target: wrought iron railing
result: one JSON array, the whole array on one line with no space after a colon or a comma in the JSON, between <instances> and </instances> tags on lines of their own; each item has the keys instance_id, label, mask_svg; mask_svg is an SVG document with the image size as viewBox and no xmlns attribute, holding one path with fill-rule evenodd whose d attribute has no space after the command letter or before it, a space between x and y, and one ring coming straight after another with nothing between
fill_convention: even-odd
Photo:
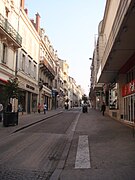
<instances>
[{"instance_id":1,"label":"wrought iron railing","mask_svg":"<svg viewBox=\"0 0 135 180\"><path fill-rule=\"evenodd\" d=\"M5 32L6 30L6 34L7 32L20 46L22 43L22 38L19 34L8 21L7 19L2 16L2 14L0 14L0 26Z\"/></svg>"},{"instance_id":2,"label":"wrought iron railing","mask_svg":"<svg viewBox=\"0 0 135 180\"><path fill-rule=\"evenodd\" d=\"M41 62L42 65L42 62L51 73L54 77L55 75L56 74L54 70L48 62L44 56L42 56L41 59L40 63Z\"/></svg>"}]
</instances>

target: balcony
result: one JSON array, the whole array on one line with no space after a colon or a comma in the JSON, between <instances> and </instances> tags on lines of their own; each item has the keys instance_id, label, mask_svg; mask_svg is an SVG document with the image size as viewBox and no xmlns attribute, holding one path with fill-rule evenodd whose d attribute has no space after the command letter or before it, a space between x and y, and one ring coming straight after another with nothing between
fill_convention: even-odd
<instances>
[{"instance_id":1,"label":"balcony","mask_svg":"<svg viewBox=\"0 0 135 180\"><path fill-rule=\"evenodd\" d=\"M40 69L44 69L44 71L47 75L48 73L48 76L52 79L54 79L55 75L55 71L53 69L50 65L45 58L46 57L41 57L40 64L39 65Z\"/></svg>"},{"instance_id":2,"label":"balcony","mask_svg":"<svg viewBox=\"0 0 135 180\"><path fill-rule=\"evenodd\" d=\"M47 83L43 83L43 85L50 89L51 90L52 90L52 86L51 86Z\"/></svg>"},{"instance_id":3,"label":"balcony","mask_svg":"<svg viewBox=\"0 0 135 180\"><path fill-rule=\"evenodd\" d=\"M22 38L19 34L12 26L8 21L6 18L4 18L0 13L0 36L2 40L7 42L9 46L11 45L16 49L21 47L22 42Z\"/></svg>"}]
</instances>

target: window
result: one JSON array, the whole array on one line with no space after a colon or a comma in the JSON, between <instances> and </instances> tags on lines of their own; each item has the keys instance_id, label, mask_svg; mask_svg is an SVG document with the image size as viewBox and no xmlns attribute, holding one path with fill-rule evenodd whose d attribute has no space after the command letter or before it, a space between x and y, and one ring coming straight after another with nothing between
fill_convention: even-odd
<instances>
[{"instance_id":1,"label":"window","mask_svg":"<svg viewBox=\"0 0 135 180\"><path fill-rule=\"evenodd\" d=\"M132 68L134 69L132 69L128 72L127 73L127 83L128 83L135 79L135 67Z\"/></svg>"},{"instance_id":2,"label":"window","mask_svg":"<svg viewBox=\"0 0 135 180\"><path fill-rule=\"evenodd\" d=\"M25 56L26 55L22 54L22 71L25 71Z\"/></svg>"},{"instance_id":3,"label":"window","mask_svg":"<svg viewBox=\"0 0 135 180\"><path fill-rule=\"evenodd\" d=\"M31 75L31 61L29 59L29 70L28 74Z\"/></svg>"},{"instance_id":4,"label":"window","mask_svg":"<svg viewBox=\"0 0 135 180\"><path fill-rule=\"evenodd\" d=\"M7 59L7 48L6 44L3 44L3 45L2 49L3 47L2 52L2 63L5 63L6 65Z\"/></svg>"},{"instance_id":5,"label":"window","mask_svg":"<svg viewBox=\"0 0 135 180\"><path fill-rule=\"evenodd\" d=\"M35 80L36 78L36 74L37 72L36 65L34 65L34 73L33 76Z\"/></svg>"},{"instance_id":6,"label":"window","mask_svg":"<svg viewBox=\"0 0 135 180\"><path fill-rule=\"evenodd\" d=\"M55 88L57 88L57 80L55 80Z\"/></svg>"},{"instance_id":7,"label":"window","mask_svg":"<svg viewBox=\"0 0 135 180\"><path fill-rule=\"evenodd\" d=\"M109 100L110 100L109 104L109 108L112 109L118 109L118 87L117 83L110 89L109 96Z\"/></svg>"}]
</instances>

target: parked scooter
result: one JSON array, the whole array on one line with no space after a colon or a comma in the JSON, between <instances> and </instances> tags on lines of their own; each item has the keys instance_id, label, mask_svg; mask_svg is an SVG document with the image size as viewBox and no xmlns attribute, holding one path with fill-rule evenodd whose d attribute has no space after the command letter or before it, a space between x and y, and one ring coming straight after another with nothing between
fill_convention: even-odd
<instances>
[{"instance_id":1,"label":"parked scooter","mask_svg":"<svg viewBox=\"0 0 135 180\"><path fill-rule=\"evenodd\" d=\"M88 109L87 104L84 104L82 108L82 112L85 113L89 112L88 111Z\"/></svg>"}]
</instances>

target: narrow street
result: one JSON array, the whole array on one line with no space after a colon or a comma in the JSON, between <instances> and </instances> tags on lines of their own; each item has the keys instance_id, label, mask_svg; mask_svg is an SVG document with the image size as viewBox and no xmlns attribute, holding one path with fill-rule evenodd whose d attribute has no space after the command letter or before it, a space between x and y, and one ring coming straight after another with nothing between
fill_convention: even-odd
<instances>
[{"instance_id":1,"label":"narrow street","mask_svg":"<svg viewBox=\"0 0 135 180\"><path fill-rule=\"evenodd\" d=\"M14 179L21 180L33 179L31 180L46 179L55 180L59 179L64 180L92 180L105 179L131 180L135 180L135 138L133 138L132 129L110 118L106 115L102 116L100 112L90 109L88 113L82 113L79 108L74 110L66 111L56 116L50 118L12 134L0 140L0 179L5 180L12 180Z\"/></svg>"}]
</instances>

